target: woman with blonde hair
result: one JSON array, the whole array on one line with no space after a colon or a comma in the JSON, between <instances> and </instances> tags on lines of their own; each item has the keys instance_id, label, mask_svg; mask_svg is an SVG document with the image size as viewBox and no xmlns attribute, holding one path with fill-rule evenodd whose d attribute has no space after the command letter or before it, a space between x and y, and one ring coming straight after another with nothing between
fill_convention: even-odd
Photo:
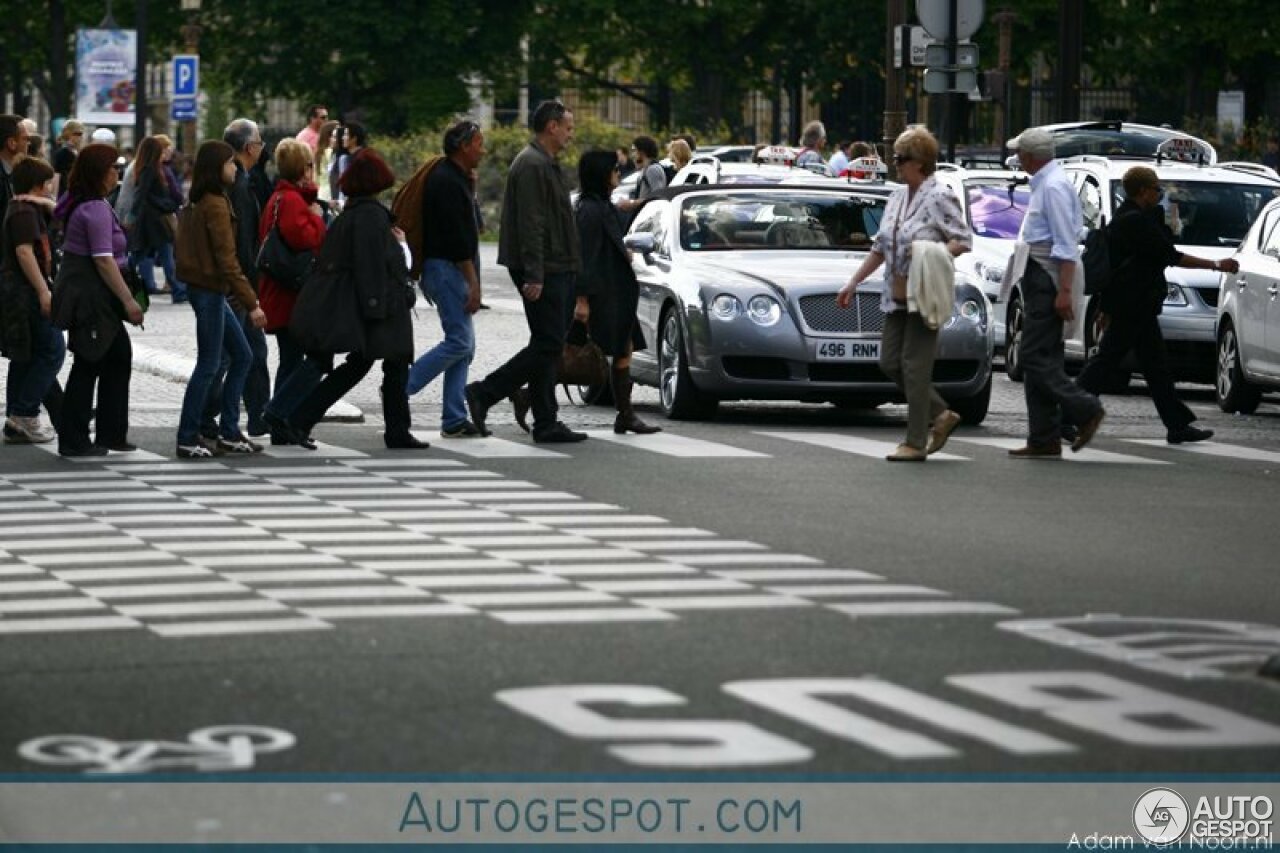
<instances>
[{"instance_id":1,"label":"woman with blonde hair","mask_svg":"<svg viewBox=\"0 0 1280 853\"><path fill-rule=\"evenodd\" d=\"M922 313L908 311L907 281L912 261L912 244L920 240L942 244L952 258L971 249L972 237L956 195L933 177L939 154L938 141L922 126L906 129L895 141L893 156L902 185L890 196L870 253L836 298L840 308L848 308L860 283L883 264L888 266L880 304L885 316L879 367L902 391L908 404L908 430L904 441L887 457L889 461L922 461L942 448L960 420L959 414L950 410L932 385L932 369L936 354L938 331L928 327Z\"/></svg>"},{"instance_id":2,"label":"woman with blonde hair","mask_svg":"<svg viewBox=\"0 0 1280 853\"><path fill-rule=\"evenodd\" d=\"M317 187L318 199L326 203L332 200L331 189L327 177L333 163L336 132L339 126L339 122L335 120L328 120L322 124L318 134L317 145L314 154L313 175L311 181ZM279 155L277 151L277 164Z\"/></svg>"},{"instance_id":3,"label":"woman with blonde hair","mask_svg":"<svg viewBox=\"0 0 1280 853\"><path fill-rule=\"evenodd\" d=\"M690 163L692 159L693 153L688 143L682 139L675 139L668 144L667 155L672 162L677 173Z\"/></svg>"}]
</instances>

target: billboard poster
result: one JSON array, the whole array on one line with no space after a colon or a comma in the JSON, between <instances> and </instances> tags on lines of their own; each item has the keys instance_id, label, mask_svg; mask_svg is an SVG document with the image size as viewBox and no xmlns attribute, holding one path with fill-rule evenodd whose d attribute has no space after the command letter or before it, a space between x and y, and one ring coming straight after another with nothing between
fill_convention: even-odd
<instances>
[{"instance_id":1,"label":"billboard poster","mask_svg":"<svg viewBox=\"0 0 1280 853\"><path fill-rule=\"evenodd\" d=\"M78 29L76 41L76 117L83 122L96 125L134 125L137 72L137 34L135 30L109 29Z\"/></svg>"}]
</instances>

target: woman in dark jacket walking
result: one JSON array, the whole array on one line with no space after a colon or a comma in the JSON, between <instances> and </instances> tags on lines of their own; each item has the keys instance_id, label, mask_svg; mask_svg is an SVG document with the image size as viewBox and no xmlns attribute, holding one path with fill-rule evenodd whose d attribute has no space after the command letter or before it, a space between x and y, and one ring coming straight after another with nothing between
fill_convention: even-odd
<instances>
[{"instance_id":1,"label":"woman in dark jacket walking","mask_svg":"<svg viewBox=\"0 0 1280 853\"><path fill-rule=\"evenodd\" d=\"M307 437L326 411L367 374L376 360L383 361L381 391L385 426L384 441L387 448L418 449L430 446L410 433L411 420L406 386L414 349L411 310L415 296L410 285L404 233L393 226L390 213L375 197L395 184L394 174L375 150L366 148L354 155L339 182L347 203L327 233L320 263L351 272L340 283L356 288L350 303L360 313L354 317L336 316L312 319L299 304L291 327L302 341L325 335L309 335L304 324L311 322L333 325L349 322L361 326L350 335L362 343L298 405L283 426L299 444L315 449Z\"/></svg>"},{"instance_id":2,"label":"woman in dark jacket walking","mask_svg":"<svg viewBox=\"0 0 1280 853\"><path fill-rule=\"evenodd\" d=\"M168 278L176 281L174 261L175 214L181 204L180 188L176 196L163 162L166 148L173 148L167 137L147 136L140 144L132 175L134 181L132 218L133 224L128 236L130 259L142 278L148 292L153 294L161 292L155 281L155 261L159 260ZM174 301L185 301L185 289L174 283Z\"/></svg>"},{"instance_id":3,"label":"woman in dark jacket walking","mask_svg":"<svg viewBox=\"0 0 1280 853\"><path fill-rule=\"evenodd\" d=\"M637 281L630 265L630 253L623 244L623 226L618 213L610 200L611 191L619 184L617 155L610 151L590 151L582 155L578 168L581 193L576 206L575 217L581 243L582 269L576 280L575 321L587 324L592 338L611 359L611 383L617 414L614 426L615 433L649 434L660 431L660 427L648 425L635 414L632 404L632 382L629 369L633 350L646 349L646 342L636 320L639 291Z\"/></svg>"}]
</instances>

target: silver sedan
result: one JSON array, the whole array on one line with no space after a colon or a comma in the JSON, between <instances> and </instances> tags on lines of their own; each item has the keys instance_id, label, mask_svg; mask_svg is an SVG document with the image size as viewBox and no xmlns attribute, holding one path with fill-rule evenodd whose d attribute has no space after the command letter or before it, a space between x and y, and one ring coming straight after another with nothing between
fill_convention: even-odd
<instances>
[{"instance_id":1,"label":"silver sedan","mask_svg":"<svg viewBox=\"0 0 1280 853\"><path fill-rule=\"evenodd\" d=\"M839 309L834 296L862 261L881 223L885 194L825 181L811 185L722 185L670 189L647 203L633 223L626 240L640 285L639 320L651 348L635 354L631 369L636 381L658 387L663 410L672 418L710 418L721 400L769 399L829 402L844 406L874 406L902 398L878 367L884 316L879 306L883 279L867 279L850 309ZM990 399L993 335L989 304L976 284L957 274L953 313L941 329L934 379L941 394L970 424L983 421Z\"/></svg>"}]
</instances>

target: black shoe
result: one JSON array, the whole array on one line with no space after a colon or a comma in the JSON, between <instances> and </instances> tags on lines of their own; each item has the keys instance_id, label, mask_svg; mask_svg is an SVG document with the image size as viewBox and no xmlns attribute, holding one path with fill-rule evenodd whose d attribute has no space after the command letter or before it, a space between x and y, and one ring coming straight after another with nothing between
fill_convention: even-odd
<instances>
[{"instance_id":1,"label":"black shoe","mask_svg":"<svg viewBox=\"0 0 1280 853\"><path fill-rule=\"evenodd\" d=\"M573 431L561 422L557 422L552 426L540 431L533 431L533 439L535 443L569 443L585 441L588 437L587 433Z\"/></svg>"},{"instance_id":2,"label":"black shoe","mask_svg":"<svg viewBox=\"0 0 1280 853\"><path fill-rule=\"evenodd\" d=\"M522 430L527 433L530 433L530 428L528 424L527 417L531 407L530 391L526 388L520 388L513 393L510 398L513 407L515 420Z\"/></svg>"},{"instance_id":3,"label":"black shoe","mask_svg":"<svg viewBox=\"0 0 1280 853\"><path fill-rule=\"evenodd\" d=\"M493 434L486 428L486 420L489 406L483 403L480 396L481 383L475 382L467 385L464 390L466 404L471 417L471 421L478 430L482 437L487 437Z\"/></svg>"},{"instance_id":4,"label":"black shoe","mask_svg":"<svg viewBox=\"0 0 1280 853\"><path fill-rule=\"evenodd\" d=\"M1070 424L1061 424L1060 434L1062 442L1068 445L1072 444L1078 436L1078 428Z\"/></svg>"},{"instance_id":5,"label":"black shoe","mask_svg":"<svg viewBox=\"0 0 1280 853\"><path fill-rule=\"evenodd\" d=\"M99 457L108 455L108 448L90 445L82 448L66 448L60 447L58 451L59 455L64 457L73 458Z\"/></svg>"},{"instance_id":6,"label":"black shoe","mask_svg":"<svg viewBox=\"0 0 1280 853\"><path fill-rule=\"evenodd\" d=\"M270 441L273 446L287 446L291 445L300 446L309 450L315 450L317 445L314 439L307 433L299 429L286 419L280 417L267 410L263 416L264 422L271 437Z\"/></svg>"},{"instance_id":7,"label":"black shoe","mask_svg":"<svg viewBox=\"0 0 1280 853\"><path fill-rule=\"evenodd\" d=\"M442 437L447 439L476 438L482 437L478 428L468 420L464 420L459 424L450 428L442 428L440 433Z\"/></svg>"},{"instance_id":8,"label":"black shoe","mask_svg":"<svg viewBox=\"0 0 1280 853\"><path fill-rule=\"evenodd\" d=\"M137 446L127 441L123 441L115 444L100 444L94 445L110 451L121 452L134 452L138 450Z\"/></svg>"},{"instance_id":9,"label":"black shoe","mask_svg":"<svg viewBox=\"0 0 1280 853\"><path fill-rule=\"evenodd\" d=\"M1214 434L1214 430L1198 428L1192 425L1186 426L1168 431L1166 441L1170 444L1178 444L1202 441L1212 438Z\"/></svg>"},{"instance_id":10,"label":"black shoe","mask_svg":"<svg viewBox=\"0 0 1280 853\"><path fill-rule=\"evenodd\" d=\"M384 440L385 446L389 449L426 449L430 447L429 443L419 439L411 433L396 436L384 435Z\"/></svg>"},{"instance_id":11,"label":"black shoe","mask_svg":"<svg viewBox=\"0 0 1280 853\"><path fill-rule=\"evenodd\" d=\"M482 302L481 302L478 307L479 310L488 310L492 307Z\"/></svg>"}]
</instances>

